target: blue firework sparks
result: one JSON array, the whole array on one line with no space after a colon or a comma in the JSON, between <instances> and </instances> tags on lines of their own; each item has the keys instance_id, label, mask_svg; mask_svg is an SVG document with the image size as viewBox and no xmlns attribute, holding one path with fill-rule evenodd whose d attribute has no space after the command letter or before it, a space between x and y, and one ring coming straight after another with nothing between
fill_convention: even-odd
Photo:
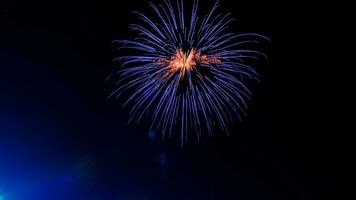
<instances>
[{"instance_id":1,"label":"blue firework sparks","mask_svg":"<svg viewBox=\"0 0 356 200\"><path fill-rule=\"evenodd\" d=\"M150 5L157 16L151 18L139 12L134 12L140 20L141 24L133 24L129 26L137 35L136 39L114 41L120 44L119 49L125 49L129 54L115 58L123 64L119 72L121 77L118 83L118 88L111 94L118 97L124 94L127 98L124 106L130 106L130 117L129 122L135 121L138 123L146 113L152 118L151 129L161 131L163 137L179 132L182 144L192 135L196 136L198 140L206 132L211 135L215 127L219 127L223 131L227 133L229 124L237 119L241 119L241 115L246 115L246 111L251 94L245 82L246 79L258 80L258 74L255 69L246 63L247 60L266 57L263 53L246 47L246 45L269 39L263 35L250 33L236 34L228 31L228 27L233 20L230 13L224 15L216 13L220 3L216 2L209 12L201 19L198 14L198 0L194 0L189 10L186 14L184 0L179 0L173 3L169 0L165 0L162 4L156 5L152 3Z\"/></svg>"}]
</instances>

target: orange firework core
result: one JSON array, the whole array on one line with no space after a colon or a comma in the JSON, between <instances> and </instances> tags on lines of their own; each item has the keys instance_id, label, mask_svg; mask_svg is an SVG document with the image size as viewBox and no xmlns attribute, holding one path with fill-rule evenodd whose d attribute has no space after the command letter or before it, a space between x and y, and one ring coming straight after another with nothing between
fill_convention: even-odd
<instances>
[{"instance_id":1,"label":"orange firework core","mask_svg":"<svg viewBox=\"0 0 356 200\"><path fill-rule=\"evenodd\" d=\"M211 57L204 55L200 52L196 51L194 48L184 53L182 49L177 49L175 54L170 57L169 59L163 58L158 60L157 64L160 66L164 66L164 67L168 66L170 70L170 72L175 72L179 71L180 73L181 78L183 77L185 73L192 70L199 64L220 63L221 61L220 59L214 58L216 54Z\"/></svg>"}]
</instances>

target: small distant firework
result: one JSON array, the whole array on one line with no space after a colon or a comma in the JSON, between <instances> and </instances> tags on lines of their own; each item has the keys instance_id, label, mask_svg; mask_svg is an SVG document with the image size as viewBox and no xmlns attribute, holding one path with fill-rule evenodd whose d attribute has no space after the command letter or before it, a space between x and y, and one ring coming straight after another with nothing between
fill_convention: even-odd
<instances>
[{"instance_id":1,"label":"small distant firework","mask_svg":"<svg viewBox=\"0 0 356 200\"><path fill-rule=\"evenodd\" d=\"M246 84L245 79L258 80L258 73L245 61L267 56L256 50L246 49L246 45L269 39L262 35L250 33L236 34L228 31L228 26L233 20L229 13L224 15L215 13L220 5L217 1L206 16L198 16L198 0L193 0L188 16L184 9L184 0L177 0L174 4L169 0L164 0L163 4L156 5L151 2L150 6L156 14L155 18L150 18L139 12L134 12L142 22L138 24L133 24L129 26L137 35L136 39L114 41L120 44L119 49L125 49L126 56L121 56L115 59L121 62L122 67L119 71L121 77L118 83L118 88L111 94L118 97L124 94L128 97L124 105L130 107L130 117L129 122L135 121L138 123L145 114L151 116L151 130L156 130L162 133L162 137L170 136L178 131L183 145L194 131L198 141L204 132L211 136L215 126L228 134L228 125L236 119L241 119L241 115L246 115L247 103L250 99L251 93Z\"/></svg>"}]
</instances>

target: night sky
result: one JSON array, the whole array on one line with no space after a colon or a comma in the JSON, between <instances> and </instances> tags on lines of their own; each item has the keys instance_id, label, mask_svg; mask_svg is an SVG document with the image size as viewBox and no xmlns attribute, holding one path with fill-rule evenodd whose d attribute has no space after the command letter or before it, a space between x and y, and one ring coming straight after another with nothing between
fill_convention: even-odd
<instances>
[{"instance_id":1,"label":"night sky","mask_svg":"<svg viewBox=\"0 0 356 200\"><path fill-rule=\"evenodd\" d=\"M192 140L182 148L179 141L173 140L160 141L159 135L148 132L149 119L137 125L127 125L128 111L122 108L122 100L107 97L112 89L112 82L104 80L119 68L119 64L111 61L119 54L113 40L131 38L133 34L127 28L129 24L138 21L130 11L136 10L150 12L148 2L141 0L117 1L64 1L25 1L1 0L0 5L0 200L139 200L212 199L275 200L294 199L299 200L334 199L337 195L339 155L339 138L342 131L336 124L335 92L339 89L333 84L336 79L328 78L327 73L337 71L342 62L341 58L348 44L344 42L351 33L346 27L351 27L352 6L339 3L314 3L298 1L272 2L221 0L222 11L231 11L236 20L231 30L238 32L256 32L270 37L272 42L264 45L269 61L257 62L256 67L261 75L261 82L251 86L254 94L246 119L230 126L230 136L219 133L198 143ZM202 0L200 4L203 10L211 7L214 1Z\"/></svg>"}]
</instances>

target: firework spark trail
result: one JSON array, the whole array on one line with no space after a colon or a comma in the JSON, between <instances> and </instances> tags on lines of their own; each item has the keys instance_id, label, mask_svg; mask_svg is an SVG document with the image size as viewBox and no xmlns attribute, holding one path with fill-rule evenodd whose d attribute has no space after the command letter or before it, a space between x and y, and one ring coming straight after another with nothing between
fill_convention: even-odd
<instances>
[{"instance_id":1,"label":"firework spark trail","mask_svg":"<svg viewBox=\"0 0 356 200\"><path fill-rule=\"evenodd\" d=\"M163 4L156 5L149 3L156 15L157 22L143 14L139 12L134 12L142 22L142 24L133 24L129 27L139 36L132 40L123 40L117 41L120 45L119 49L133 50L137 55L122 56L115 59L122 63L122 68L119 72L121 77L118 83L119 87L111 94L118 97L125 93L130 94L124 106L130 106L130 123L134 120L138 123L145 113L150 113L152 117L151 129L160 130L163 137L167 135L171 136L174 130L179 130L182 144L188 140L188 131L195 131L199 140L203 131L206 130L210 137L214 125L219 126L224 132L228 133L228 125L237 118L241 119L241 114L246 115L247 102L252 94L243 82L244 77L251 79L258 80L258 73L252 67L245 63L246 59L256 59L267 56L259 51L247 49L241 49L243 45L257 43L262 40L270 40L266 37L255 33L235 34L227 31L228 25L234 20L230 17L230 13L223 15L216 13L220 2L216 2L208 14L201 21L198 15L198 0L193 0L190 16L185 16L184 0L177 0L175 4L168 0L164 0Z\"/></svg>"}]
</instances>

